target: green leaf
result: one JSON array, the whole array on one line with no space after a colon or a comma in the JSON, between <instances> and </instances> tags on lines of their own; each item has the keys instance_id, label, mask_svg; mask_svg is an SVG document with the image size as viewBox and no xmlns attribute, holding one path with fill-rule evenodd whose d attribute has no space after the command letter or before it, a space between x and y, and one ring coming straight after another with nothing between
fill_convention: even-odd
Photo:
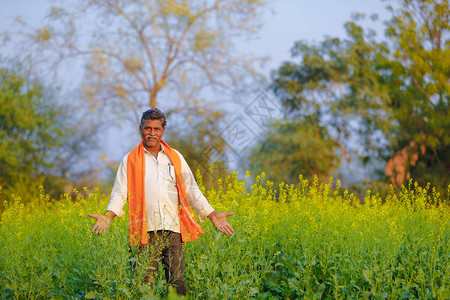
<instances>
[{"instance_id":1,"label":"green leaf","mask_svg":"<svg viewBox=\"0 0 450 300\"><path fill-rule=\"evenodd\" d=\"M373 285L373 275L371 270L363 270L363 275L366 280L372 285Z\"/></svg>"},{"instance_id":2,"label":"green leaf","mask_svg":"<svg viewBox=\"0 0 450 300\"><path fill-rule=\"evenodd\" d=\"M84 295L85 299L95 299L97 295L97 293L95 291L91 291Z\"/></svg>"},{"instance_id":3,"label":"green leaf","mask_svg":"<svg viewBox=\"0 0 450 300\"><path fill-rule=\"evenodd\" d=\"M401 299L405 299L410 298L412 297L411 293L408 291L404 291L401 295Z\"/></svg>"}]
</instances>

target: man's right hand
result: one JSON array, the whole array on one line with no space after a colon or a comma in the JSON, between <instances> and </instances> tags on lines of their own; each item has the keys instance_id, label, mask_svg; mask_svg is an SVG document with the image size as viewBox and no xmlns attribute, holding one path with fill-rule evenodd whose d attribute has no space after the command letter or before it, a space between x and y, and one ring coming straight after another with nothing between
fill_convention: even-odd
<instances>
[{"instance_id":1,"label":"man's right hand","mask_svg":"<svg viewBox=\"0 0 450 300\"><path fill-rule=\"evenodd\" d=\"M114 216L108 215L104 215L88 214L89 217L97 219L96 220L96 222L92 230L97 234L99 235L104 232L109 228L111 220L116 215L113 213L108 211L107 213L112 213L113 215Z\"/></svg>"}]
</instances>

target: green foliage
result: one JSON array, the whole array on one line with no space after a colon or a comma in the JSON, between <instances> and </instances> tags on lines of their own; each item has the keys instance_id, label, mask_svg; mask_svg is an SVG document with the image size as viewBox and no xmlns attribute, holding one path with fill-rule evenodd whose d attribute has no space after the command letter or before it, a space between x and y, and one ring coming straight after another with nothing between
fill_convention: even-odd
<instances>
[{"instance_id":1,"label":"green foliage","mask_svg":"<svg viewBox=\"0 0 450 300\"><path fill-rule=\"evenodd\" d=\"M59 112L51 101L42 96L42 86L36 83L30 85L13 71L2 68L0 73L0 186L4 187L3 193L14 193L29 199L28 194L44 182L44 174L53 167L53 163L57 160L54 149L62 144L62 139L66 132L59 119Z\"/></svg>"},{"instance_id":2,"label":"green foliage","mask_svg":"<svg viewBox=\"0 0 450 300\"><path fill-rule=\"evenodd\" d=\"M187 117L186 119L191 121L186 126L186 123L176 125L174 126L182 128L181 132L172 131L168 137L169 144L174 148L180 151L194 173L198 170L199 174L205 185L209 188L216 183L219 178L223 178L229 173L225 162L219 159L224 155L225 145L225 141L221 138L219 128L223 115L220 111L215 111L203 110L202 112L196 113L194 118Z\"/></svg>"},{"instance_id":3,"label":"green foliage","mask_svg":"<svg viewBox=\"0 0 450 300\"><path fill-rule=\"evenodd\" d=\"M399 9L392 9L393 18L387 25L386 35L390 42L378 42L373 32L365 30L355 22L346 23L347 38L342 40L335 38L328 38L316 45L309 45L303 42L297 42L291 51L295 62L286 62L273 73L273 90L280 99L289 115L291 122L298 120L308 120L312 125L328 128L331 137L339 144L342 159L357 157L366 163L372 157L386 161L385 172L392 184L400 185L410 178L414 178L424 187L430 180L442 193L446 193L446 187L449 181L450 163L448 154L450 150L449 84L448 80L450 73L449 8L448 1L406 1L400 1ZM359 145L351 151L356 139Z\"/></svg>"},{"instance_id":4,"label":"green foliage","mask_svg":"<svg viewBox=\"0 0 450 300\"><path fill-rule=\"evenodd\" d=\"M225 236L214 229L210 221L202 224L206 231L199 241L186 244L186 270L188 299L232 298L239 299L295 299L302 298L331 299L352 298L397 299L401 298L446 299L450 296L450 266L448 254L450 250L450 211L448 205L440 202L439 196L431 190L412 183L397 192L391 191L385 200L366 192L365 205L359 205L352 195L340 189L339 183L319 184L317 179L310 182L302 178L294 185L280 184L280 194L276 198L273 183L259 176L250 188L234 174L218 181L218 187L204 192L217 211L234 211L235 215L229 219L236 232L232 237ZM109 198L86 190L87 197L77 192L72 200L68 195L63 201L52 203L43 191L35 203L25 205L17 198L7 204L7 210L1 215L0 232L0 293L2 298L72 298L103 299L123 298L127 299L173 297L167 294L163 271L159 269L155 291L150 291L140 284L142 274L131 272L130 262L135 262L128 252L128 217L115 219L106 233L99 237L91 232L93 222L86 213L103 212Z\"/></svg>"},{"instance_id":5,"label":"green foliage","mask_svg":"<svg viewBox=\"0 0 450 300\"><path fill-rule=\"evenodd\" d=\"M335 150L338 144L330 137L326 128L321 126L314 125L304 121L296 120L292 122L278 122L272 125L269 131L265 134L266 138L260 142L252 151L249 157L250 168L257 172L264 172L266 169L266 175L268 179L278 183L283 181L290 184L295 183L298 179L298 174L308 174L308 179L313 179L315 175L319 176L322 180L327 180L331 175L332 170L336 167L338 160ZM275 168L272 166L284 166L281 168Z\"/></svg>"},{"instance_id":6,"label":"green foliage","mask_svg":"<svg viewBox=\"0 0 450 300\"><path fill-rule=\"evenodd\" d=\"M398 136L387 135L393 141L393 148L396 152L412 141L425 147L424 151L419 152L419 161L408 167L412 177L418 180L422 185L431 182L440 188L443 193L449 181L450 165L450 135L450 119L449 102L450 84L448 80L450 76L450 10L448 1L402 1L399 11L393 10L393 18L387 29L387 35L395 41L392 51L394 59L390 60L386 69L391 70L390 77L385 76L387 88L389 92L393 114L398 123ZM389 84L394 77L396 85Z\"/></svg>"},{"instance_id":7,"label":"green foliage","mask_svg":"<svg viewBox=\"0 0 450 300\"><path fill-rule=\"evenodd\" d=\"M363 145L368 153L372 150L378 151L383 145L371 140L377 129L392 130L395 122L390 115L390 110L386 108L386 103L389 99L386 89L380 83L380 74L378 68L374 63L384 59L388 50L385 45L377 43L372 36L365 35L362 28L353 22L349 22L345 26L349 38L342 41L336 38L327 38L318 45L309 45L303 42L297 42L292 50L293 57L299 59L298 63L288 61L272 74L274 93L279 96L287 112L294 118L303 118L308 117L315 125L323 124L332 129L336 140L343 146L349 146L346 142L349 137L358 133L363 139ZM360 127L355 129L352 121L359 121Z\"/></svg>"}]
</instances>

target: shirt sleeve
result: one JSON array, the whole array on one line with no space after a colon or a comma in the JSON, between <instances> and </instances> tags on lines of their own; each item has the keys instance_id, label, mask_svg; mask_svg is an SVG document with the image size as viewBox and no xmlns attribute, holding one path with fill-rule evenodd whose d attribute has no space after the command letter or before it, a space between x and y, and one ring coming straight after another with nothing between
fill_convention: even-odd
<instances>
[{"instance_id":1,"label":"shirt sleeve","mask_svg":"<svg viewBox=\"0 0 450 300\"><path fill-rule=\"evenodd\" d=\"M127 199L128 188L127 183L127 163L128 153L122 160L119 166L116 176L113 188L111 194L110 201L106 209L113 212L117 215L115 216L121 217L124 213L123 208L126 203Z\"/></svg>"},{"instance_id":2,"label":"shirt sleeve","mask_svg":"<svg viewBox=\"0 0 450 300\"><path fill-rule=\"evenodd\" d=\"M179 152L175 150L179 156L181 161L181 170L183 178L185 184L186 192L189 202L193 209L198 213L200 222L204 221L208 215L214 211L214 209L209 203L199 188L197 183L190 168L184 158Z\"/></svg>"}]
</instances>

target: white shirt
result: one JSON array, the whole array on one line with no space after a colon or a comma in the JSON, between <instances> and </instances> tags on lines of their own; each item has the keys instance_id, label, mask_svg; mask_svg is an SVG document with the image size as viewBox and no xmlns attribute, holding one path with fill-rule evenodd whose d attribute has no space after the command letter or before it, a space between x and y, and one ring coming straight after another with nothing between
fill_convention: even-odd
<instances>
[{"instance_id":1,"label":"white shirt","mask_svg":"<svg viewBox=\"0 0 450 300\"><path fill-rule=\"evenodd\" d=\"M176 177L174 167L161 144L161 150L156 157L144 148L145 152L145 197L147 213L147 226L149 231L164 230L169 230L180 233L180 225L178 213L178 193L176 185ZM179 152L175 150L179 156L181 161L181 170L188 199L191 206L198 214L201 223L214 210L200 190L190 169L184 158ZM113 212L119 217L124 214L123 208L127 200L127 165L128 153L124 156L117 172L109 204L106 209Z\"/></svg>"}]
</instances>

